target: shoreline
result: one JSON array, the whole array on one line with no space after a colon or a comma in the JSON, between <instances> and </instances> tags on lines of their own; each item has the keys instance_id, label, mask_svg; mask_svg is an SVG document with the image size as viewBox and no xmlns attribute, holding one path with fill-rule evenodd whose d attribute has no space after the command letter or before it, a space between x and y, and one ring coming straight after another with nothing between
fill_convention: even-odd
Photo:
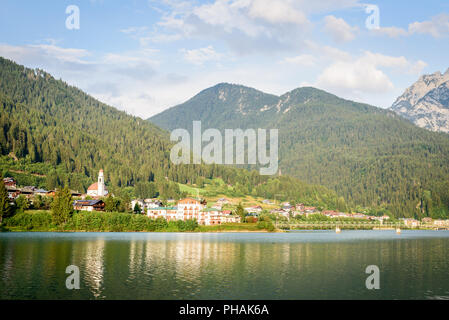
<instances>
[{"instance_id":1,"label":"shoreline","mask_svg":"<svg viewBox=\"0 0 449 320\"><path fill-rule=\"evenodd\" d=\"M34 230L2 228L0 231L0 233L69 233L183 233L190 234L213 233L264 233L262 234L271 233L276 233L299 232L304 231L311 232L330 231L334 231L334 229L300 229L290 230L276 229L273 231L263 230L243 230L239 229L231 230L215 230L193 231L166 230L152 231L115 231L93 230L85 231L87 230L42 230L36 229ZM354 231L393 231L396 229L381 229L375 228L373 229L342 229L341 232ZM445 229L413 228L415 229L400 229L403 231L449 231L449 230Z\"/></svg>"},{"instance_id":2,"label":"shoreline","mask_svg":"<svg viewBox=\"0 0 449 320\"><path fill-rule=\"evenodd\" d=\"M287 231L283 230L279 230L269 231L264 229L258 230L247 230L243 229L227 230L209 230L189 231L169 230L147 231L115 231L93 230L62 230L34 229L28 230L21 228L4 227L0 229L0 233L21 233L27 232L31 233L34 232L63 233L283 233Z\"/></svg>"}]
</instances>

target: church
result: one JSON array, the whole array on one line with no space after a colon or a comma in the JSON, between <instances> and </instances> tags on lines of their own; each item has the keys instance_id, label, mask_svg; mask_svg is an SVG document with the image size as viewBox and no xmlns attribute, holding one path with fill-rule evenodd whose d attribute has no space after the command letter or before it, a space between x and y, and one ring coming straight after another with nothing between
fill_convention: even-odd
<instances>
[{"instance_id":1,"label":"church","mask_svg":"<svg viewBox=\"0 0 449 320\"><path fill-rule=\"evenodd\" d=\"M91 184L87 190L87 194L88 196L97 197L103 197L108 195L108 191L105 185L104 180L104 173L102 169L99 172L98 178L98 182Z\"/></svg>"}]
</instances>

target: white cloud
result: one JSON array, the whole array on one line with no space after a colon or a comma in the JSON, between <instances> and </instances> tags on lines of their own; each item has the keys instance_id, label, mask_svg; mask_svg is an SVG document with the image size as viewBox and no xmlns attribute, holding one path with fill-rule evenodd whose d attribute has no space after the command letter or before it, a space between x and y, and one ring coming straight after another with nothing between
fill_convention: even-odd
<instances>
[{"instance_id":1,"label":"white cloud","mask_svg":"<svg viewBox=\"0 0 449 320\"><path fill-rule=\"evenodd\" d=\"M305 46L306 50L310 51L315 56L320 58L320 60L341 61L351 61L352 57L350 53L334 47L330 46L323 46L315 42L310 40L305 40Z\"/></svg>"},{"instance_id":2,"label":"white cloud","mask_svg":"<svg viewBox=\"0 0 449 320\"><path fill-rule=\"evenodd\" d=\"M372 32L376 34L382 35L386 35L390 37L391 38L396 38L409 35L408 31L404 29L396 27L381 27L378 29L373 29Z\"/></svg>"},{"instance_id":3,"label":"white cloud","mask_svg":"<svg viewBox=\"0 0 449 320\"><path fill-rule=\"evenodd\" d=\"M324 21L325 23L324 29L327 33L331 35L334 41L338 43L348 42L354 40L358 31L358 27L351 27L344 19L340 18L336 18L335 16L330 15L325 17Z\"/></svg>"},{"instance_id":4,"label":"white cloud","mask_svg":"<svg viewBox=\"0 0 449 320\"><path fill-rule=\"evenodd\" d=\"M412 73L419 74L427 64L423 61L411 62L404 57L394 57L367 51L361 56L355 57L350 61L336 61L326 68L319 76L317 81L317 85L323 88L345 95L349 93L355 96L359 96L364 93L371 94L377 94L389 92L395 88L392 82L385 72L385 68L393 70L397 70L403 73Z\"/></svg>"},{"instance_id":5,"label":"white cloud","mask_svg":"<svg viewBox=\"0 0 449 320\"><path fill-rule=\"evenodd\" d=\"M409 70L409 74L415 75L419 75L422 74L423 70L429 65L427 63L421 60L418 61L410 66Z\"/></svg>"},{"instance_id":6,"label":"white cloud","mask_svg":"<svg viewBox=\"0 0 449 320\"><path fill-rule=\"evenodd\" d=\"M301 1L293 0L217 0L202 4L194 3L190 6L178 7L179 2L168 1L169 9L157 24L157 29L145 35L146 43L152 42L173 41L184 39L202 39L218 41L223 41L228 44L233 51L241 54L270 52L287 50L300 47L302 41L312 26L302 9L307 6Z\"/></svg>"},{"instance_id":7,"label":"white cloud","mask_svg":"<svg viewBox=\"0 0 449 320\"><path fill-rule=\"evenodd\" d=\"M434 17L429 21L415 22L409 25L409 34L429 34L436 38L438 38L449 35L449 14L441 14Z\"/></svg>"},{"instance_id":8,"label":"white cloud","mask_svg":"<svg viewBox=\"0 0 449 320\"><path fill-rule=\"evenodd\" d=\"M318 86L332 90L353 91L359 91L371 93L381 93L386 92L394 88L393 84L384 72L376 68L376 66L371 64L367 64L359 60L354 63L341 62L337 62L325 69L319 77L317 82Z\"/></svg>"},{"instance_id":9,"label":"white cloud","mask_svg":"<svg viewBox=\"0 0 449 320\"><path fill-rule=\"evenodd\" d=\"M0 55L7 57L12 57L16 59L24 61L28 61L33 60L36 56L40 56L43 59L40 61L45 62L55 59L61 62L68 62L84 64L89 63L82 59L90 55L88 51L83 49L63 48L57 46L53 44L26 45L24 46L15 46L4 44L0 44Z\"/></svg>"},{"instance_id":10,"label":"white cloud","mask_svg":"<svg viewBox=\"0 0 449 320\"><path fill-rule=\"evenodd\" d=\"M144 26L138 26L140 27L132 26L134 27L130 27L123 29L119 30L123 33L128 34L133 34L146 32L148 29L148 27Z\"/></svg>"},{"instance_id":11,"label":"white cloud","mask_svg":"<svg viewBox=\"0 0 449 320\"><path fill-rule=\"evenodd\" d=\"M410 23L407 30L402 28L396 27L381 27L381 28L372 30L373 34L386 35L392 38L402 37L409 36L416 34L426 34L430 35L435 38L439 38L444 37L449 35L449 14L441 14L431 18L431 20Z\"/></svg>"},{"instance_id":12,"label":"white cloud","mask_svg":"<svg viewBox=\"0 0 449 320\"><path fill-rule=\"evenodd\" d=\"M208 47L196 49L189 50L183 49L180 51L183 53L184 57L185 60L196 65L201 65L205 63L206 62L213 61L217 61L221 59L223 55L219 53L216 52L212 46L208 46Z\"/></svg>"},{"instance_id":13,"label":"white cloud","mask_svg":"<svg viewBox=\"0 0 449 320\"><path fill-rule=\"evenodd\" d=\"M359 8L363 6L358 0L322 0L318 1L300 0L210 0L206 2L178 0L148 0L150 7L160 13L162 16L152 29L145 30L139 37L140 44L144 46L156 43L185 40L221 41L226 43L235 54L244 55L256 53L271 54L278 52L295 52L302 47L305 40L313 28L313 24L309 21L308 16L352 8ZM353 39L357 28L349 26L343 21L337 20L339 29L333 32L340 32L334 36L339 41L348 41ZM124 32L141 31L139 27L123 29Z\"/></svg>"},{"instance_id":14,"label":"white cloud","mask_svg":"<svg viewBox=\"0 0 449 320\"><path fill-rule=\"evenodd\" d=\"M317 1L305 0L294 0L298 7L301 7L304 12L308 14L317 14L326 12L330 12L340 10L363 6L359 0L321 0Z\"/></svg>"},{"instance_id":15,"label":"white cloud","mask_svg":"<svg viewBox=\"0 0 449 320\"><path fill-rule=\"evenodd\" d=\"M299 66L310 67L315 66L318 62L316 57L312 55L308 54L304 54L296 56L284 58L281 62L282 63L290 64Z\"/></svg>"},{"instance_id":16,"label":"white cloud","mask_svg":"<svg viewBox=\"0 0 449 320\"><path fill-rule=\"evenodd\" d=\"M297 24L302 25L308 23L308 21L304 13L294 7L292 1L287 1L257 0L252 0L249 5L249 16L253 18L259 18L273 24L282 24L286 23Z\"/></svg>"}]
</instances>

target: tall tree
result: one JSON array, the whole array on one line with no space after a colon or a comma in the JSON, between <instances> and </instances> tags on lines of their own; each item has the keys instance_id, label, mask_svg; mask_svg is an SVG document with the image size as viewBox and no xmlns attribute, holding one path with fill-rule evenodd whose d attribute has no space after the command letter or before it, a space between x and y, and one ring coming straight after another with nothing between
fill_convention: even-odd
<instances>
[{"instance_id":1,"label":"tall tree","mask_svg":"<svg viewBox=\"0 0 449 320\"><path fill-rule=\"evenodd\" d=\"M139 214L141 213L141 209L138 203L136 202L135 206L134 206L133 210L135 214Z\"/></svg>"},{"instance_id":2,"label":"tall tree","mask_svg":"<svg viewBox=\"0 0 449 320\"><path fill-rule=\"evenodd\" d=\"M66 186L65 188L57 190L54 200L52 204L52 215L53 221L56 225L60 225L66 223L73 213L74 209L73 208L72 198L70 190Z\"/></svg>"},{"instance_id":3,"label":"tall tree","mask_svg":"<svg viewBox=\"0 0 449 320\"><path fill-rule=\"evenodd\" d=\"M105 211L107 212L111 212L118 211L118 209L119 201L115 199L115 198L110 195L105 199Z\"/></svg>"},{"instance_id":4,"label":"tall tree","mask_svg":"<svg viewBox=\"0 0 449 320\"><path fill-rule=\"evenodd\" d=\"M29 202L27 198L23 195L21 195L15 199L16 207L19 212L23 212L27 209L29 208Z\"/></svg>"},{"instance_id":5,"label":"tall tree","mask_svg":"<svg viewBox=\"0 0 449 320\"><path fill-rule=\"evenodd\" d=\"M245 222L245 218L247 214L247 213L244 209L241 203L240 202L238 206L237 206L235 214L241 217L241 221L242 223Z\"/></svg>"},{"instance_id":6,"label":"tall tree","mask_svg":"<svg viewBox=\"0 0 449 320\"><path fill-rule=\"evenodd\" d=\"M0 172L0 224L2 223L3 217L7 217L11 211L11 206L10 208L8 193L7 191L4 183L2 174Z\"/></svg>"}]
</instances>

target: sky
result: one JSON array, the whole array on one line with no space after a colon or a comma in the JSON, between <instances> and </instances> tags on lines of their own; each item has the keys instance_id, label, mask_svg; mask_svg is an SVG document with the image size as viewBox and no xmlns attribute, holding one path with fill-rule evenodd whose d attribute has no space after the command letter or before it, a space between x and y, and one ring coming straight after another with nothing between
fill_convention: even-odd
<instances>
[{"instance_id":1,"label":"sky","mask_svg":"<svg viewBox=\"0 0 449 320\"><path fill-rule=\"evenodd\" d=\"M139 117L147 118L191 98L202 90L223 82L245 85L268 93L280 95L302 86L314 86L344 98L386 108L423 74L446 71L449 67L449 0L406 1L402 0L362 1L356 0L143 0L118 1L110 0L58 1L2 0L0 7L0 55L31 68L44 69L56 78L78 87L101 101Z\"/></svg>"}]
</instances>

